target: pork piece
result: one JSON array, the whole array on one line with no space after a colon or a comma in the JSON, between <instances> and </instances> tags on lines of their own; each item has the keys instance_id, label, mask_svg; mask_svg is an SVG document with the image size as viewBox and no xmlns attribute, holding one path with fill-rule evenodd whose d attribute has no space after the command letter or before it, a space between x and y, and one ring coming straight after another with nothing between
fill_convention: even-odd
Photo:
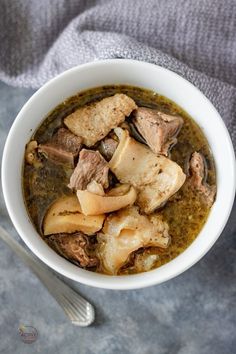
<instances>
[{"instance_id":1,"label":"pork piece","mask_svg":"<svg viewBox=\"0 0 236 354\"><path fill-rule=\"evenodd\" d=\"M161 206L182 187L186 177L181 168L178 164L164 156L154 154L147 146L138 142L134 139L130 137L128 131L117 127L115 132L119 139L119 144L112 158L109 162L110 169L121 183L126 183L131 185L137 190L138 194L136 203L144 213L149 214Z\"/></svg>"},{"instance_id":2,"label":"pork piece","mask_svg":"<svg viewBox=\"0 0 236 354\"><path fill-rule=\"evenodd\" d=\"M99 184L101 184L103 188L107 188L109 186L108 175L109 168L108 164L98 151L82 149L79 155L79 160L77 165L73 173L70 178L69 188L76 190L86 190L87 186L91 181L95 181Z\"/></svg>"},{"instance_id":3,"label":"pork piece","mask_svg":"<svg viewBox=\"0 0 236 354\"><path fill-rule=\"evenodd\" d=\"M72 133L68 129L60 128L47 143L39 145L39 152L43 153L49 159L57 163L63 163L68 164L72 167L74 167L75 159L77 158L80 151L82 147L82 139Z\"/></svg>"},{"instance_id":4,"label":"pork piece","mask_svg":"<svg viewBox=\"0 0 236 354\"><path fill-rule=\"evenodd\" d=\"M84 268L94 267L98 265L98 259L95 257L88 254L89 243L88 239L83 233L78 232L73 234L69 234L63 233L52 235L46 239L48 245L52 248L58 253L65 258L78 265Z\"/></svg>"},{"instance_id":5,"label":"pork piece","mask_svg":"<svg viewBox=\"0 0 236 354\"><path fill-rule=\"evenodd\" d=\"M116 94L113 96L105 98L100 101L87 105L78 109L73 113L66 117L64 120L65 125L76 135L81 137L84 144L89 147L94 145L98 141L102 139L114 128L124 121L126 116L129 116L133 110L137 107L133 99L124 94Z\"/></svg>"},{"instance_id":6,"label":"pork piece","mask_svg":"<svg viewBox=\"0 0 236 354\"><path fill-rule=\"evenodd\" d=\"M170 147L177 143L177 136L183 124L183 118L176 116L172 116L156 110L144 107L140 107L134 111L132 121L138 131L143 137L146 141L148 145L154 153L163 155L167 156L169 151Z\"/></svg>"},{"instance_id":7,"label":"pork piece","mask_svg":"<svg viewBox=\"0 0 236 354\"><path fill-rule=\"evenodd\" d=\"M170 242L169 229L168 224L162 220L161 216L156 214L148 217L139 213L138 208L133 206L134 207L125 208L115 213L110 214L107 218L101 233L98 234L98 243L99 241L98 254L102 265L106 273L114 275L118 273L119 269L126 263L132 253L140 248L152 246L154 247L167 248Z\"/></svg>"},{"instance_id":8,"label":"pork piece","mask_svg":"<svg viewBox=\"0 0 236 354\"><path fill-rule=\"evenodd\" d=\"M101 141L99 148L100 153L102 154L104 158L108 161L111 159L118 145L118 141L115 140L111 138L105 138L105 139Z\"/></svg>"},{"instance_id":9,"label":"pork piece","mask_svg":"<svg viewBox=\"0 0 236 354\"><path fill-rule=\"evenodd\" d=\"M216 193L216 186L211 186L206 183L207 172L207 168L204 156L200 153L196 152L194 152L190 158L189 167L190 178L189 181L192 187L196 189L204 198L203 199L209 208L210 207L211 207L214 202Z\"/></svg>"}]
</instances>

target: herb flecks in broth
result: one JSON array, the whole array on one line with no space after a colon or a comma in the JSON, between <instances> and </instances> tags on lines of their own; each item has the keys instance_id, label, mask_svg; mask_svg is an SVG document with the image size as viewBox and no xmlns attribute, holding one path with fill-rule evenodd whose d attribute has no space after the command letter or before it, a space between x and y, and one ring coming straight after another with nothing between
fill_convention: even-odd
<instances>
[{"instance_id":1,"label":"herb flecks in broth","mask_svg":"<svg viewBox=\"0 0 236 354\"><path fill-rule=\"evenodd\" d=\"M183 125L178 135L177 144L171 149L169 157L174 161L187 173L188 162L192 154L196 151L202 152L207 162L208 170L207 184L216 185L216 178L213 158L207 141L202 131L186 112L170 100L151 91L140 88L122 85L118 86L113 85L95 88L82 92L70 98L55 108L47 117L36 131L31 140L36 140L38 144L45 144L55 133L60 128L65 126L63 122L66 117L85 105L119 93L127 94L139 106L156 109L164 113L181 117L183 121ZM210 209L204 201L201 194L191 187L187 179L181 189L170 198L167 203L154 213L163 219L168 224L171 242L167 248L153 247L141 248L130 256L128 262L119 270L118 274L130 274L139 272L146 267L140 268L140 264L151 264L151 268L159 267L173 259L181 253L192 243L199 233L207 219ZM73 169L70 165L56 164L42 155L43 166L35 167L28 164L24 165L23 182L25 200L29 214L37 230L43 238L42 225L43 219L49 207L60 197L73 195L72 191L68 186ZM97 238L90 236L85 240L77 234L77 246L83 241L86 245L88 254L92 257L96 256ZM91 270L99 272L104 272L103 268L94 262L94 266ZM115 176L109 175L109 180L117 182ZM88 246L89 239L94 245ZM108 135L108 140L115 137ZM68 239L63 235L64 240ZM97 149L96 145L92 149ZM75 247L76 241L72 245Z\"/></svg>"}]
</instances>

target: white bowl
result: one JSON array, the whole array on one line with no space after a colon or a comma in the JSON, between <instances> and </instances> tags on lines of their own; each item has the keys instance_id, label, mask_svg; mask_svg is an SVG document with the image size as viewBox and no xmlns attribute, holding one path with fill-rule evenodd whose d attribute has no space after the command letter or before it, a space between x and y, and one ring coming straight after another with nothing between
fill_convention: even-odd
<instances>
[{"instance_id":1,"label":"white bowl","mask_svg":"<svg viewBox=\"0 0 236 354\"><path fill-rule=\"evenodd\" d=\"M87 64L75 67L61 74L47 83L34 94L24 106L16 118L8 136L4 151L2 165L2 182L4 195L7 208L12 221L16 229L29 248L45 263L59 273L78 282L97 287L112 289L129 289L140 288L161 283L178 275L186 270L203 257L216 241L225 226L231 210L235 193L235 160L233 148L228 132L219 114L207 98L196 88L190 83L176 74L161 67L143 62L130 60L119 60L106 60ZM82 90L108 84L128 84L153 90L167 97L175 102L191 115L202 129L208 140L215 160L217 176L217 197L206 223L194 242L178 257L157 269L142 274L123 276L106 276L81 269L56 254L39 236L31 222L25 207L22 190L22 169L25 145L30 139L32 134L52 109L64 100Z\"/></svg>"}]
</instances>

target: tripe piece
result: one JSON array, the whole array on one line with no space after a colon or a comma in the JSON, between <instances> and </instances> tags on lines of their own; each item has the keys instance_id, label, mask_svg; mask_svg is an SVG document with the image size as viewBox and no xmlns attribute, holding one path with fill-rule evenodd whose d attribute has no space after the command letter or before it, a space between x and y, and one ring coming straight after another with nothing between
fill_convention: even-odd
<instances>
[{"instance_id":1,"label":"tripe piece","mask_svg":"<svg viewBox=\"0 0 236 354\"><path fill-rule=\"evenodd\" d=\"M185 181L186 177L179 165L171 160L163 156L158 156L152 152L149 148L130 137L128 131L119 128L115 128L115 132L119 138L120 142L109 164L110 169L114 173L121 183L127 183L132 185L137 190L138 194L137 200L136 202L143 212L149 214L159 207L165 202L174 194L179 190Z\"/></svg>"},{"instance_id":2,"label":"tripe piece","mask_svg":"<svg viewBox=\"0 0 236 354\"><path fill-rule=\"evenodd\" d=\"M55 201L48 210L44 218L43 225L43 231L45 236L52 234L63 233L72 233L80 231L88 235L92 235L101 230L106 215L90 216L86 216L82 214L80 206L77 198L74 194L73 196L68 196L62 197Z\"/></svg>"},{"instance_id":3,"label":"tripe piece","mask_svg":"<svg viewBox=\"0 0 236 354\"><path fill-rule=\"evenodd\" d=\"M103 196L89 192L88 190L78 190L77 195L82 211L84 215L98 215L111 212L116 211L122 208L133 205L137 197L136 191L133 187L128 185L126 191L122 194L116 191L116 189L120 190L121 187L114 188L113 190L110 190L109 194Z\"/></svg>"},{"instance_id":4,"label":"tripe piece","mask_svg":"<svg viewBox=\"0 0 236 354\"><path fill-rule=\"evenodd\" d=\"M159 215L155 215L150 217L142 215L138 212L138 208L133 206L133 207L123 209L107 217L102 232L97 235L100 246L98 254L105 272L109 274L115 275L119 270L127 261L131 253L142 247L147 247L152 246L164 248L168 247L170 241L170 237L168 232L169 228L167 223L163 221Z\"/></svg>"}]
</instances>

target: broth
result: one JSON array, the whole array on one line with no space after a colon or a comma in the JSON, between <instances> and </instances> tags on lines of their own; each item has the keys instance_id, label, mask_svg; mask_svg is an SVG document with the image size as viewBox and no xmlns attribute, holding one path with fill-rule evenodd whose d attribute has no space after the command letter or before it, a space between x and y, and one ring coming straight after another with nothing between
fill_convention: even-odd
<instances>
[{"instance_id":1,"label":"broth","mask_svg":"<svg viewBox=\"0 0 236 354\"><path fill-rule=\"evenodd\" d=\"M213 158L207 141L202 131L189 115L174 102L149 90L125 85L115 85L113 86L106 86L90 89L80 93L68 99L53 110L37 129L32 138L41 144L46 142L53 134L57 128L63 126L63 119L78 108L84 105L118 93L124 93L135 100L138 106L143 106L158 109L169 114L182 116L184 122L183 126L178 136L178 143L171 149L171 159L176 162L185 170L186 159L195 151L201 151L206 158L208 166L208 178L207 182L211 185L216 184L216 176ZM142 252L158 254L158 259L155 263L154 268L158 267L168 262L176 257L181 253L192 243L199 233L207 219L210 209L203 201L199 194L192 190L186 182L179 191L171 197L165 205L157 213L163 215L164 220L169 224L169 232L171 236L171 244L165 249L154 247L139 250L136 252ZM42 231L42 226L43 218L50 204L59 197L65 195L72 195L71 190L67 187L72 170L69 166L63 165L57 165L49 160L45 159L42 168L36 169L32 165L24 164L23 175L23 186L26 206L33 223L40 235L44 238ZM119 270L119 274L126 274L137 273L135 268L131 261ZM103 272L103 268L93 268L94 271Z\"/></svg>"}]
</instances>

